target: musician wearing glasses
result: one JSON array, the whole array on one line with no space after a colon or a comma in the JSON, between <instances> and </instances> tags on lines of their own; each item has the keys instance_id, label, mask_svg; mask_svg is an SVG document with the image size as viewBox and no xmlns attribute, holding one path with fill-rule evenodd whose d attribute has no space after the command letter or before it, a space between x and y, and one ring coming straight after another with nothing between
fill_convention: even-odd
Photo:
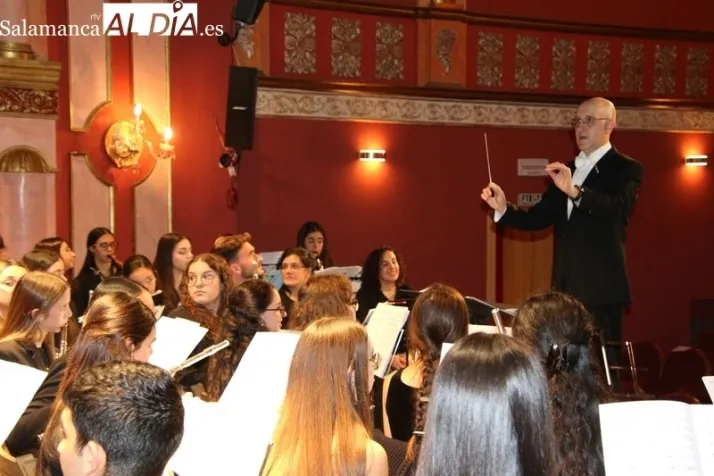
<instances>
[{"instance_id":1,"label":"musician wearing glasses","mask_svg":"<svg viewBox=\"0 0 714 476\"><path fill-rule=\"evenodd\" d=\"M85 314L90 297L90 291L93 291L102 280L109 277L121 275L122 269L121 263L116 260L116 253L117 245L114 234L107 228L99 227L91 230L88 235L86 244L87 250L84 263L80 271L72 283L72 301L75 306L77 315L81 316Z\"/></svg>"},{"instance_id":2,"label":"musician wearing glasses","mask_svg":"<svg viewBox=\"0 0 714 476\"><path fill-rule=\"evenodd\" d=\"M192 356L219 342L218 338L222 322L228 318L227 296L233 285L230 268L224 259L217 255L205 253L195 256L188 265L179 286L181 302L179 307L170 313L168 317L178 317L195 321L209 331L193 351ZM177 378L183 386L190 387L201 384L205 386L208 361L204 360L178 373ZM200 393L203 389L193 391Z\"/></svg>"},{"instance_id":3,"label":"musician wearing glasses","mask_svg":"<svg viewBox=\"0 0 714 476\"><path fill-rule=\"evenodd\" d=\"M611 145L610 136L616 125L616 110L611 102L603 98L590 98L578 107L572 125L580 154L570 164L555 162L547 165L546 170L552 181L539 203L528 210L521 210L507 202L505 193L496 183L489 183L480 196L495 212L494 219L499 225L524 230L539 230L554 226L554 259L552 279L554 287L577 297L595 317L606 341L620 341L622 313L631 300L625 257L626 231L630 215L637 200L644 170L641 163L624 155Z\"/></svg>"},{"instance_id":4,"label":"musician wearing glasses","mask_svg":"<svg viewBox=\"0 0 714 476\"><path fill-rule=\"evenodd\" d=\"M282 304L288 314L292 309L294 303L298 300L299 292L305 285L317 267L317 261L305 248L293 248L284 251L279 260L277 265L281 272L283 284L280 288L279 292Z\"/></svg>"}]
</instances>

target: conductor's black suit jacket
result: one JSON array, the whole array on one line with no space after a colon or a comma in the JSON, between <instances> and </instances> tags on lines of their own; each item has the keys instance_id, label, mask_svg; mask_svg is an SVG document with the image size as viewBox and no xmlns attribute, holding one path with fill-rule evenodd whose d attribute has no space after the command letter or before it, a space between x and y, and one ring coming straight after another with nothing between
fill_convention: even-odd
<instances>
[{"instance_id":1,"label":"conductor's black suit jacket","mask_svg":"<svg viewBox=\"0 0 714 476\"><path fill-rule=\"evenodd\" d=\"M540 202L528 210L522 210L509 204L506 211L498 221L498 225L524 230L539 230L554 226L554 256L552 281L555 288L574 295L587 307L621 305L630 304L631 294L626 267L625 246L628 221L637 198L644 170L640 163L620 153L613 146L596 164L583 182L584 191L578 205L574 205L569 220L567 214L567 196L553 184L544 193ZM575 165L574 160L568 166L574 173Z\"/></svg>"}]
</instances>

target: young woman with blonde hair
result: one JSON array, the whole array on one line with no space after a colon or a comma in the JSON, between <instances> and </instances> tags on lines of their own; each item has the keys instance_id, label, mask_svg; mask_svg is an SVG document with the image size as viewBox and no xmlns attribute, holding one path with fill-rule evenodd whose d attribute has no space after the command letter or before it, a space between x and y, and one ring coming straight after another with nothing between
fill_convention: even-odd
<instances>
[{"instance_id":1,"label":"young woman with blonde hair","mask_svg":"<svg viewBox=\"0 0 714 476\"><path fill-rule=\"evenodd\" d=\"M8 312L0 332L0 359L33 367L46 372L55 358L54 334L60 331L66 324L71 315L70 304L70 288L65 280L55 275L40 271L28 272L18 281L9 304Z\"/></svg>"},{"instance_id":2,"label":"young woman with blonde hair","mask_svg":"<svg viewBox=\"0 0 714 476\"><path fill-rule=\"evenodd\" d=\"M302 333L292 360L285 399L262 474L264 476L314 475L387 476L387 457L383 448L372 439L369 393L371 389L375 362L365 328L353 320L327 317L313 322Z\"/></svg>"}]
</instances>

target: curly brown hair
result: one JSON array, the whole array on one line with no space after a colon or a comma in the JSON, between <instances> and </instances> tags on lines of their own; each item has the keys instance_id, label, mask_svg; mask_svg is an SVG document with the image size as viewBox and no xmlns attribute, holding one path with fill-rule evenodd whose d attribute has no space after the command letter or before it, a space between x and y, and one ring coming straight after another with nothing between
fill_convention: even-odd
<instances>
[{"instance_id":1,"label":"curly brown hair","mask_svg":"<svg viewBox=\"0 0 714 476\"><path fill-rule=\"evenodd\" d=\"M232 286L232 279L230 270L225 260L220 256L208 253L204 253L196 256L191 260L187 266L181 281L179 289L182 306L187 310L192 319L209 331L208 335L211 341L215 343L219 333L221 319L226 315L227 303L227 296ZM188 288L188 271L193 264L200 261L205 262L211 269L217 273L222 287L220 294L220 302L217 314L215 315L208 309L194 302L189 293Z\"/></svg>"},{"instance_id":2,"label":"curly brown hair","mask_svg":"<svg viewBox=\"0 0 714 476\"><path fill-rule=\"evenodd\" d=\"M599 416L599 404L611 401L612 397L600 376L599 363L595 358L598 338L594 328L593 319L580 301L570 295L555 291L533 296L524 302L518 311L513 328L513 336L534 348L546 369L556 438L559 444L560 476L605 476Z\"/></svg>"},{"instance_id":3,"label":"curly brown hair","mask_svg":"<svg viewBox=\"0 0 714 476\"><path fill-rule=\"evenodd\" d=\"M303 330L312 322L323 317L354 318L352 285L346 275L340 274L320 275L311 277L299 292L298 300L293 307L288 320L290 330Z\"/></svg>"},{"instance_id":4,"label":"curly brown hair","mask_svg":"<svg viewBox=\"0 0 714 476\"><path fill-rule=\"evenodd\" d=\"M239 286L231 289L227 296L227 310L218 337L217 341L229 340L230 344L228 348L209 358L206 392L209 400L217 401L221 396L237 367L250 342L257 332L265 328L260 315L270 306L275 288L271 283L261 280L253 279L242 282Z\"/></svg>"},{"instance_id":5,"label":"curly brown hair","mask_svg":"<svg viewBox=\"0 0 714 476\"><path fill-rule=\"evenodd\" d=\"M416 361L420 362L422 380L421 385L415 393L414 407L415 411L414 432L424 432L427 415L429 398L431 394L433 381L440 358L441 349L444 343L453 343L468 334L469 315L468 310L464 297L453 287L438 283L431 286L418 297L410 314L407 327L408 339L408 353ZM418 440L413 435L409 442L407 454L407 461L412 462L416 461Z\"/></svg>"}]
</instances>

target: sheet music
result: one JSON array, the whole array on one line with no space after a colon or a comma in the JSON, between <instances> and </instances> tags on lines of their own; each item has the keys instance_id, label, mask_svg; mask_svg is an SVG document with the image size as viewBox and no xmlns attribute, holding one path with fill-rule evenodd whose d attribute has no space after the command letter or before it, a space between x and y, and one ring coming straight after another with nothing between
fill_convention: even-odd
<instances>
[{"instance_id":1,"label":"sheet music","mask_svg":"<svg viewBox=\"0 0 714 476\"><path fill-rule=\"evenodd\" d=\"M372 346L375 353L379 354L380 358L379 368L375 371L375 375L383 379L390 367L391 359L397 344L397 341L409 315L409 311L407 307L390 305L385 303L379 303L375 309L366 325L366 329Z\"/></svg>"},{"instance_id":2,"label":"sheet music","mask_svg":"<svg viewBox=\"0 0 714 476\"><path fill-rule=\"evenodd\" d=\"M239 417L229 409L216 403L207 403L198 398L186 395L183 399L185 412L184 425L184 435L180 445L167 467L181 476L198 476L232 474L250 476L258 476L278 415L276 411L272 417L246 413Z\"/></svg>"},{"instance_id":3,"label":"sheet music","mask_svg":"<svg viewBox=\"0 0 714 476\"><path fill-rule=\"evenodd\" d=\"M344 267L331 267L320 270L315 272L314 275L327 275L342 274L346 275L350 279L358 279L361 277L362 267L360 266L346 266Z\"/></svg>"},{"instance_id":4,"label":"sheet music","mask_svg":"<svg viewBox=\"0 0 714 476\"><path fill-rule=\"evenodd\" d=\"M448 352L454 344L452 343L443 343L442 346L441 354L440 358L440 362L443 361L444 358Z\"/></svg>"},{"instance_id":5,"label":"sheet music","mask_svg":"<svg viewBox=\"0 0 714 476\"><path fill-rule=\"evenodd\" d=\"M704 476L711 473L704 473L700 461L696 434L692 419L691 406L684 403L668 401L638 401L606 404L600 405L600 415L606 476Z\"/></svg>"},{"instance_id":6,"label":"sheet music","mask_svg":"<svg viewBox=\"0 0 714 476\"><path fill-rule=\"evenodd\" d=\"M47 373L28 366L6 361L0 360L0 403L0 443L4 442L7 437L15 426L47 375Z\"/></svg>"},{"instance_id":7,"label":"sheet music","mask_svg":"<svg viewBox=\"0 0 714 476\"><path fill-rule=\"evenodd\" d=\"M470 324L468 327L468 333L473 334L478 332L490 334L501 334L496 326L482 325L476 325ZM510 327L504 326L505 334L512 336L512 328Z\"/></svg>"},{"instance_id":8,"label":"sheet music","mask_svg":"<svg viewBox=\"0 0 714 476\"><path fill-rule=\"evenodd\" d=\"M156 323L156 341L153 343L152 352L148 362L168 371L182 364L190 355L206 334L208 330L202 327L196 322L181 318L161 317Z\"/></svg>"},{"instance_id":9,"label":"sheet music","mask_svg":"<svg viewBox=\"0 0 714 476\"><path fill-rule=\"evenodd\" d=\"M714 376L705 376L701 378L703 382L711 400L714 402Z\"/></svg>"},{"instance_id":10,"label":"sheet music","mask_svg":"<svg viewBox=\"0 0 714 476\"><path fill-rule=\"evenodd\" d=\"M198 476L232 474L244 476L258 476L274 431L285 394L291 362L300 334L289 331L257 333L249 345L237 369L218 403L207 403L189 396L183 397L186 414L184 425L184 437L178 450L168 466L182 476Z\"/></svg>"},{"instance_id":11,"label":"sheet music","mask_svg":"<svg viewBox=\"0 0 714 476\"><path fill-rule=\"evenodd\" d=\"M262 264L265 271L265 279L272 283L276 288L280 288L283 284L281 270L277 268L277 264L284 251L273 251L271 252L261 252L260 255L263 260Z\"/></svg>"},{"instance_id":12,"label":"sheet music","mask_svg":"<svg viewBox=\"0 0 714 476\"><path fill-rule=\"evenodd\" d=\"M692 420L694 431L698 445L698 450L702 473L705 475L714 475L714 406L710 404L704 405L690 405Z\"/></svg>"}]
</instances>

